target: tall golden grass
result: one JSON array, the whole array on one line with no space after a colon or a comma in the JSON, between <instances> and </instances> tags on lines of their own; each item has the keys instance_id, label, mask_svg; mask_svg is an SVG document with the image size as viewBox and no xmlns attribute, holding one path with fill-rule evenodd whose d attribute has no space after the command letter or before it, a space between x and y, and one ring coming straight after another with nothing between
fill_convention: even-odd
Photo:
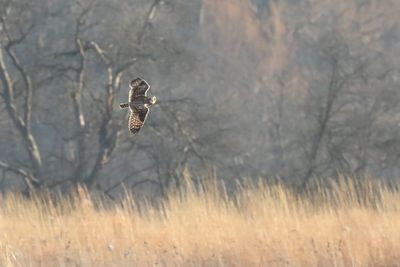
<instances>
[{"instance_id":1,"label":"tall golden grass","mask_svg":"<svg viewBox=\"0 0 400 267\"><path fill-rule=\"evenodd\" d=\"M4 195L0 201L0 266L398 266L400 262L400 193L370 179L357 180L342 178L327 185L316 184L308 194L297 195L279 183L272 184L256 183L238 186L235 198L215 182L209 182L202 186L195 186L188 181L183 190L172 192L157 207L145 202L136 202L128 195L121 203L106 207L91 198L82 187L74 197L55 203L45 196L38 196L29 200L15 194Z\"/></svg>"}]
</instances>

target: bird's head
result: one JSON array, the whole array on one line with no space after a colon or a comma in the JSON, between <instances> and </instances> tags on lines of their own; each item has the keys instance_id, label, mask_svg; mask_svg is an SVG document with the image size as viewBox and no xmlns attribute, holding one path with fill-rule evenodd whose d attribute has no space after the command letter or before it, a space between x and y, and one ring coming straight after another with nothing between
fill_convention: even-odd
<instances>
[{"instance_id":1,"label":"bird's head","mask_svg":"<svg viewBox=\"0 0 400 267\"><path fill-rule=\"evenodd\" d=\"M150 99L150 104L153 105L157 103L157 97L156 96L152 96Z\"/></svg>"}]
</instances>

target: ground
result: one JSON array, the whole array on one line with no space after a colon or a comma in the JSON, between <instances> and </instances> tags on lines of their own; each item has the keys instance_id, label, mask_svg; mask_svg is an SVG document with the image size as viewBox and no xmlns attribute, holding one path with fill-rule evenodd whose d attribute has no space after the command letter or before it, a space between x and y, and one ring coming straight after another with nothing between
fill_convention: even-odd
<instances>
[{"instance_id":1,"label":"ground","mask_svg":"<svg viewBox=\"0 0 400 267\"><path fill-rule=\"evenodd\" d=\"M74 197L55 204L44 196L28 200L14 194L3 196L0 212L0 266L7 266L397 266L400 261L400 194L381 184L368 180L360 182L344 178L325 189L321 186L315 187L313 193L298 195L281 185L257 184L242 186L235 197L227 196L224 190L216 190L215 183L210 183L199 190L189 183L178 193L171 193L167 199L156 207L142 202L135 202L130 195L122 202L110 207L103 207L82 188Z\"/></svg>"}]
</instances>

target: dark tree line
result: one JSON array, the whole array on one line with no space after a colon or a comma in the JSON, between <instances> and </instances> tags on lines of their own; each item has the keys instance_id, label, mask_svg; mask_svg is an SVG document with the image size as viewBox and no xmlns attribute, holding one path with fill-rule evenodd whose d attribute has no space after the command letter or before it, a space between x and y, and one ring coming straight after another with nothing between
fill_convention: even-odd
<instances>
[{"instance_id":1,"label":"dark tree line","mask_svg":"<svg viewBox=\"0 0 400 267\"><path fill-rule=\"evenodd\" d=\"M377 1L361 4L356 1L339 1L336 6L329 1L239 1L234 0L160 1L119 1L83 0L67 3L63 1L0 0L0 151L1 187L5 190L12 188L26 191L44 188L65 190L79 183L113 196L124 186L130 188L153 188L161 195L169 188L181 185L182 171L189 169L195 179L215 170L221 179L280 177L303 188L315 177L334 177L340 174L357 175L370 174L384 179L398 176L399 154L399 104L400 97L396 40L400 39L394 11L400 6L388 0L382 5ZM118 103L126 100L129 81L138 75L149 81L160 102L151 112L143 131L133 138L127 131L127 114L118 108Z\"/></svg>"}]
</instances>

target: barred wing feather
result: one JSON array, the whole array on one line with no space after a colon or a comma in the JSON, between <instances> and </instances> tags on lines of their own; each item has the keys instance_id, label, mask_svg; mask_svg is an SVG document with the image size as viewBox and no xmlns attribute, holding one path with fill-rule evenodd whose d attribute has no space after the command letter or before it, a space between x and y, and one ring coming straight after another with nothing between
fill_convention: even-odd
<instances>
[{"instance_id":1,"label":"barred wing feather","mask_svg":"<svg viewBox=\"0 0 400 267\"><path fill-rule=\"evenodd\" d=\"M132 134L134 134L138 132L142 127L143 126L147 116L149 109L145 107L140 108L132 109L130 114L129 117L129 129Z\"/></svg>"}]
</instances>

